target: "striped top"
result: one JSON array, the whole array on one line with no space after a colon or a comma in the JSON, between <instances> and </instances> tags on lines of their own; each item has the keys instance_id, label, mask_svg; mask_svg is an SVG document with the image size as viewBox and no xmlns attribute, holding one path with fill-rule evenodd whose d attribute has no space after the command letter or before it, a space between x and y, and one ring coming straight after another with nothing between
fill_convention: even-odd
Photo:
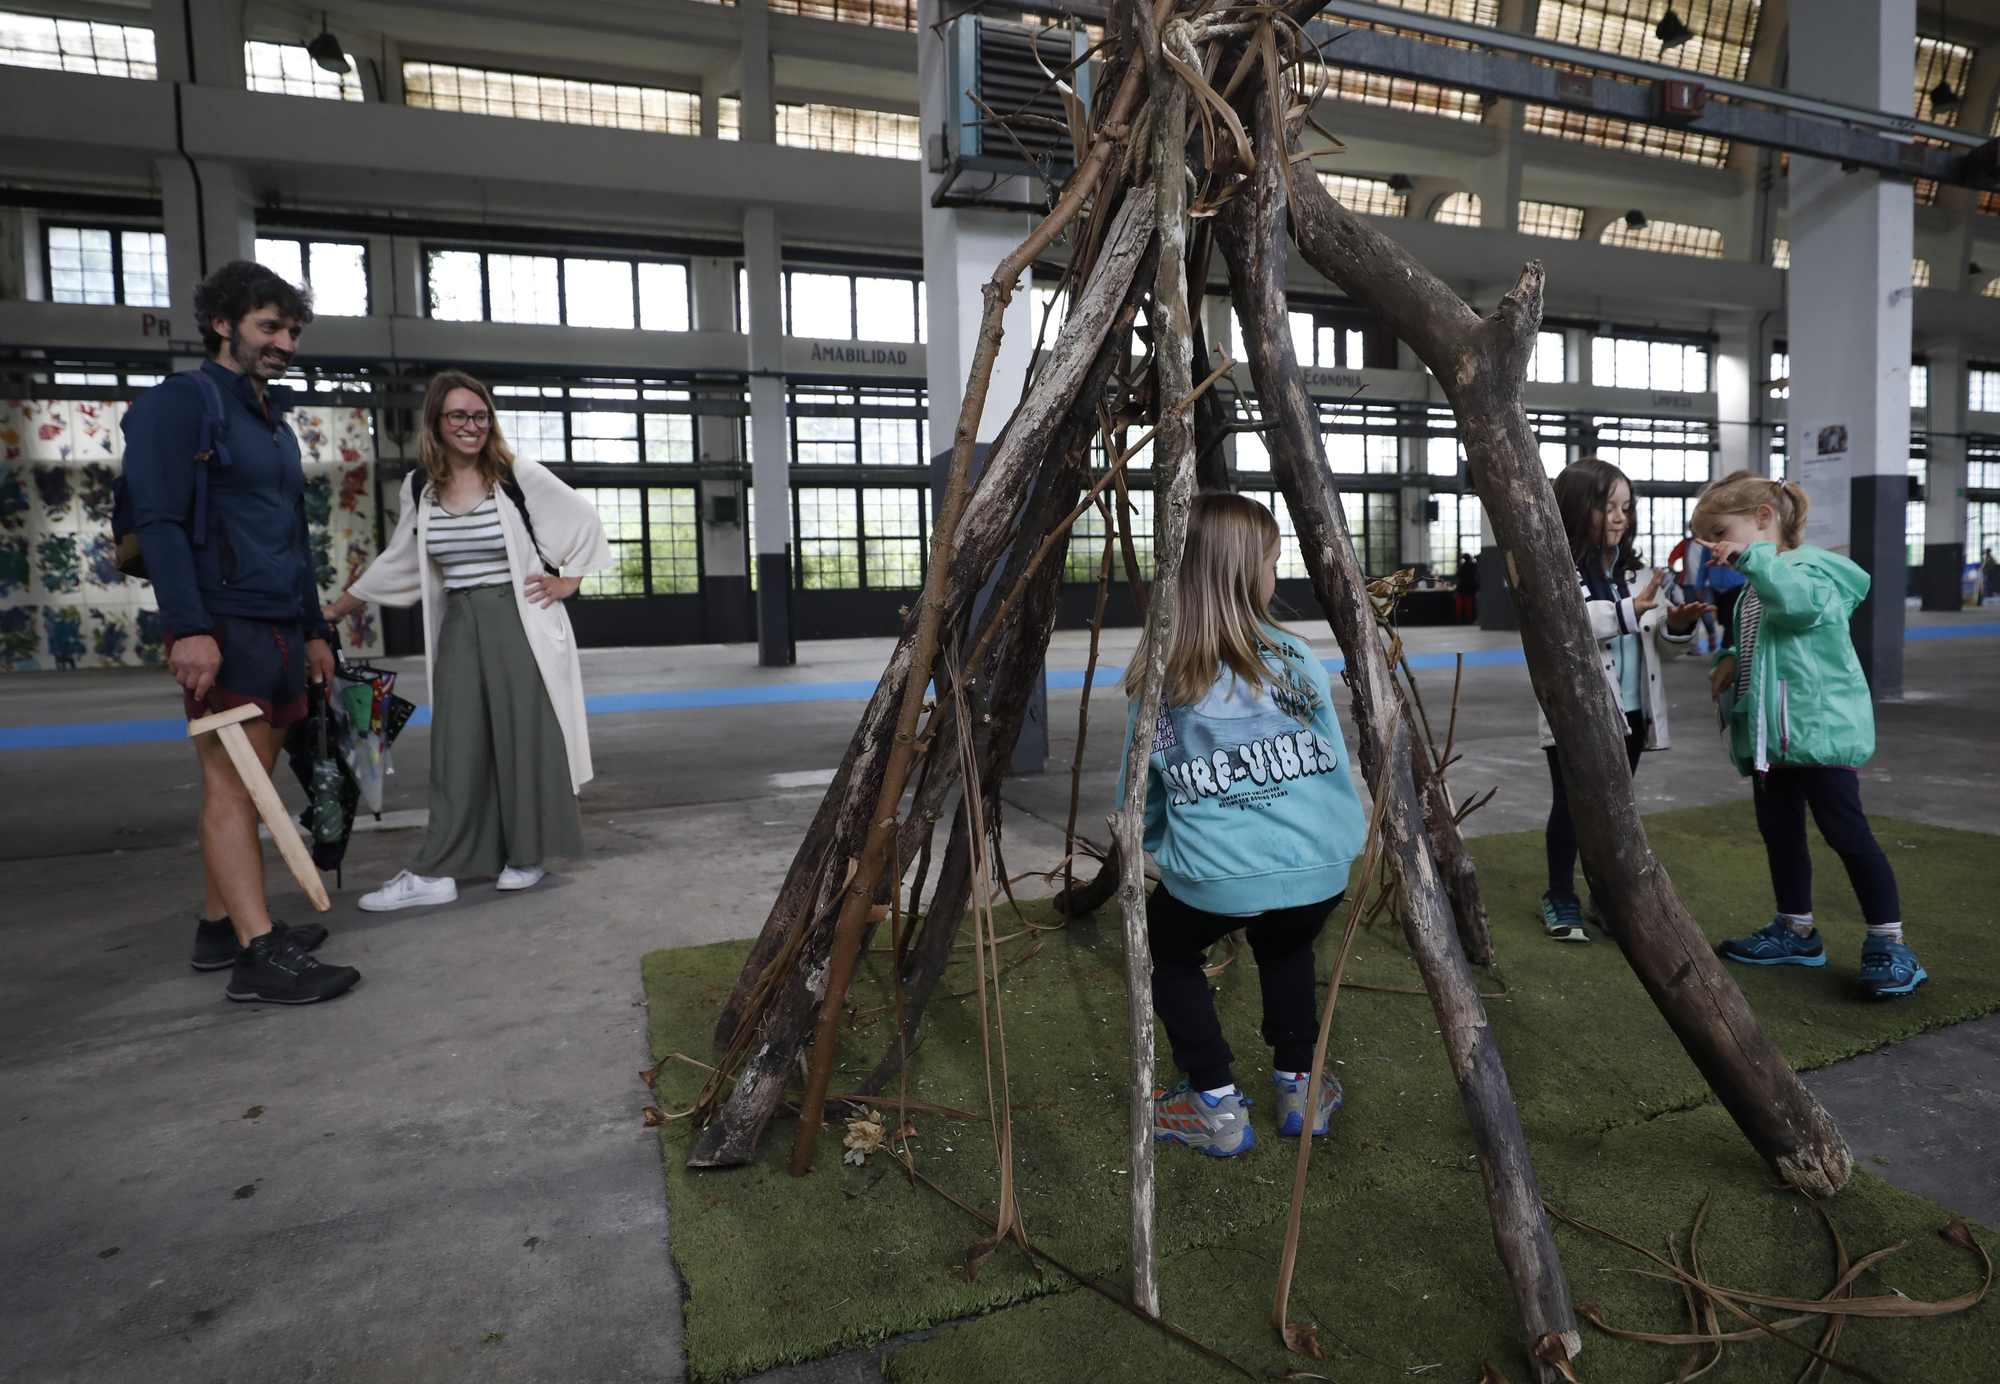
<instances>
[{"instance_id":1,"label":"striped top","mask_svg":"<svg viewBox=\"0 0 2000 1384\"><path fill-rule=\"evenodd\" d=\"M1737 658L1736 695L1747 698L1751 679L1751 666L1761 622L1761 600L1754 585L1746 582L1734 616L1737 645Z\"/></svg>"},{"instance_id":2,"label":"striped top","mask_svg":"<svg viewBox=\"0 0 2000 1384\"><path fill-rule=\"evenodd\" d=\"M512 580L496 499L490 493L474 510L462 515L452 514L433 498L427 531L427 553L441 568L446 591L510 584Z\"/></svg>"}]
</instances>

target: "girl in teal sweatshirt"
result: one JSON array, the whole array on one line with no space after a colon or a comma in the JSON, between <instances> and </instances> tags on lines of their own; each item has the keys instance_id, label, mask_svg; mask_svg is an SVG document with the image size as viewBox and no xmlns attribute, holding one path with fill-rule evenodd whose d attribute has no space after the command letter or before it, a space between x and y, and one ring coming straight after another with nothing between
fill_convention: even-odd
<instances>
[{"instance_id":1,"label":"girl in teal sweatshirt","mask_svg":"<svg viewBox=\"0 0 2000 1384\"><path fill-rule=\"evenodd\" d=\"M1911 993L1929 978L1905 939L1895 874L1871 830L1860 800L1858 767L1872 757L1875 745L1871 695L1850 638L1849 620L1870 587L1870 575L1846 557L1801 542L1809 502L1802 488L1741 470L1706 487L1690 520L1692 533L1748 580L1733 622L1733 643L1718 655L1712 675L1713 694L1727 707L1732 759L1752 778L1758 825L1766 846L1779 913L1757 933L1723 942L1719 954L1737 964L1822 967L1827 957L1812 914L1812 867L1805 827L1808 809L1845 867L1867 923L1857 987L1865 998L1886 999Z\"/></svg>"},{"instance_id":2,"label":"girl in teal sweatshirt","mask_svg":"<svg viewBox=\"0 0 2000 1384\"><path fill-rule=\"evenodd\" d=\"M1244 929L1259 971L1266 1042L1273 1047L1279 1134L1298 1136L1305 1128L1310 1058L1318 1035L1313 944L1345 888L1350 865L1362 849L1367 831L1325 670L1300 637L1273 622L1269 610L1280 547L1279 527L1267 508L1240 495L1204 492L1193 501L1180 577L1179 608L1149 760L1145 842L1162 876L1147 905L1154 1002L1185 1080L1155 1100L1155 1136L1227 1157L1254 1147L1247 1099L1237 1086L1204 966L1207 949L1233 931ZM1312 1132L1322 1134L1342 1095L1339 1084L1327 1072ZM1136 694L1141 664L1135 659L1126 679L1127 695Z\"/></svg>"}]
</instances>

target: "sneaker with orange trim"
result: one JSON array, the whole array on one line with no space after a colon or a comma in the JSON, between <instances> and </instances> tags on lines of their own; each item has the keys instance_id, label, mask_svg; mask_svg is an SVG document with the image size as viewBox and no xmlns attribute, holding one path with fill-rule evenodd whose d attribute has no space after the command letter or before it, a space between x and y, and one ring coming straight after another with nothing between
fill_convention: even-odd
<instances>
[{"instance_id":1,"label":"sneaker with orange trim","mask_svg":"<svg viewBox=\"0 0 2000 1384\"><path fill-rule=\"evenodd\" d=\"M1192 1089L1185 1079L1170 1091L1155 1092L1154 1131L1156 1140L1178 1142L1210 1156L1230 1157L1255 1147L1255 1138L1247 1115L1251 1101L1237 1089L1218 1098Z\"/></svg>"}]
</instances>

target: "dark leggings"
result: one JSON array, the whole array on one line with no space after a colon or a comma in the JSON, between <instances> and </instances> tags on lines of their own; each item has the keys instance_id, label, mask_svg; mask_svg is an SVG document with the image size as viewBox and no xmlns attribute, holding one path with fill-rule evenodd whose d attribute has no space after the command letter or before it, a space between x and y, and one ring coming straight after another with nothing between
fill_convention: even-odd
<instances>
[{"instance_id":1,"label":"dark leggings","mask_svg":"<svg viewBox=\"0 0 2000 1384\"><path fill-rule=\"evenodd\" d=\"M1312 904L1270 911L1245 918L1206 913L1173 896L1162 883L1150 895L1147 912L1154 1006L1168 1032L1173 1061L1197 1090L1211 1090L1231 1084L1233 1051L1224 1037L1204 965L1208 948L1236 929L1243 927L1258 968L1263 1004L1262 1037L1273 1047L1276 1068L1288 1071L1308 1070L1319 1034L1313 944L1340 896Z\"/></svg>"},{"instance_id":2,"label":"dark leggings","mask_svg":"<svg viewBox=\"0 0 2000 1384\"><path fill-rule=\"evenodd\" d=\"M1551 747L1546 750L1553 789L1553 796L1545 834L1549 893L1559 895L1575 895L1575 870L1578 848L1565 785L1557 750ZM1628 731L1625 742L1630 770L1634 775L1644 749L1646 734L1643 712L1627 712Z\"/></svg>"},{"instance_id":3,"label":"dark leggings","mask_svg":"<svg viewBox=\"0 0 2000 1384\"><path fill-rule=\"evenodd\" d=\"M1902 921L1895 873L1871 830L1860 800L1857 771L1843 766L1776 767L1752 779L1757 822L1766 846L1778 912L1802 916L1812 912L1812 864L1804 821L1808 807L1826 842L1840 856L1868 925L1886 925Z\"/></svg>"}]
</instances>

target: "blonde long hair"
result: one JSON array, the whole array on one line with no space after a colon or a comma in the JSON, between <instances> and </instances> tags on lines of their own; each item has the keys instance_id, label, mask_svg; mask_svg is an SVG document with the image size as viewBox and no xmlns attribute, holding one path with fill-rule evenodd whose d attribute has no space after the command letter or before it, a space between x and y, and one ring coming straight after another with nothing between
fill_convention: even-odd
<instances>
[{"instance_id":1,"label":"blonde long hair","mask_svg":"<svg viewBox=\"0 0 2000 1384\"><path fill-rule=\"evenodd\" d=\"M1702 490L1689 520L1690 525L1704 514L1753 514L1760 506L1769 505L1779 521L1784 550L1796 548L1801 545L1809 504L1806 492L1796 482L1780 482L1747 470L1739 470L1711 483Z\"/></svg>"},{"instance_id":2,"label":"blonde long hair","mask_svg":"<svg viewBox=\"0 0 2000 1384\"><path fill-rule=\"evenodd\" d=\"M1267 650L1290 662L1283 652L1272 648L1264 629L1276 626L1261 595L1262 575L1280 541L1280 529L1269 508L1244 496L1220 491L1199 493L1192 501L1178 587L1178 612L1166 661L1163 695L1167 704L1191 705L1200 701L1217 681L1219 668L1227 670L1259 696L1272 677L1261 653ZM1137 696L1144 660L1134 657L1123 682L1128 695Z\"/></svg>"},{"instance_id":3,"label":"blonde long hair","mask_svg":"<svg viewBox=\"0 0 2000 1384\"><path fill-rule=\"evenodd\" d=\"M491 418L487 438L475 464L489 491L496 489L512 477L515 457L504 438L491 392L483 382L461 370L449 369L433 375L424 397L418 447L419 460L433 488L441 490L449 481L451 473L448 448L441 434L445 398L454 390L463 389L478 394Z\"/></svg>"}]
</instances>

